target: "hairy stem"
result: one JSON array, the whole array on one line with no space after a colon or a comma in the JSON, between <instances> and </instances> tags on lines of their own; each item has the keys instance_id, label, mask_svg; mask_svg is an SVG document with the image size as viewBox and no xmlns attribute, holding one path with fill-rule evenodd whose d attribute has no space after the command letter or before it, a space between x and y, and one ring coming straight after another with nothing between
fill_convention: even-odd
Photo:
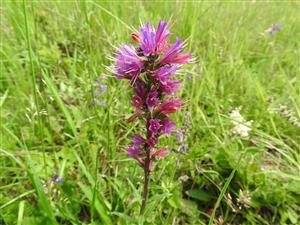
<instances>
[{"instance_id":1,"label":"hairy stem","mask_svg":"<svg viewBox=\"0 0 300 225\"><path fill-rule=\"evenodd\" d=\"M150 172L151 154L151 150L149 145L147 144L145 144L145 151L146 155L144 163L144 181L143 194L143 198L142 205L140 211L140 215L143 215L144 213L148 198L149 188L150 176ZM146 118L147 118L146 121L147 121L146 126L148 128L149 127L149 123L152 117L150 112L147 109ZM147 129L147 138L148 140L151 136L151 132Z\"/></svg>"},{"instance_id":2,"label":"hairy stem","mask_svg":"<svg viewBox=\"0 0 300 225\"><path fill-rule=\"evenodd\" d=\"M149 167L150 161L150 151L148 148L146 155L147 153L144 166L144 181L143 196L142 207L141 205L140 215L143 215L144 213L148 198L149 187L150 175Z\"/></svg>"}]
</instances>

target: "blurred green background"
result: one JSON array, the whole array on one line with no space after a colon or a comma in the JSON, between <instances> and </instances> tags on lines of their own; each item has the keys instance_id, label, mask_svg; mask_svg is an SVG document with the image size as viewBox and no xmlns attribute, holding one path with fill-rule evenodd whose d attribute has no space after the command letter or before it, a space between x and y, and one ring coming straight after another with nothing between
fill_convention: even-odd
<instances>
[{"instance_id":1,"label":"blurred green background","mask_svg":"<svg viewBox=\"0 0 300 225\"><path fill-rule=\"evenodd\" d=\"M1 1L1 100L0 197L0 224L175 224L239 224L299 224L300 204L299 150L300 146L300 94L299 67L300 2L270 2L250 1L246 2L200 1L54 1ZM186 99L185 108L172 117L177 121L177 127L185 132L183 143L178 143L175 136L161 139L160 143L172 151L168 157L157 162L154 167L150 187L150 197L144 218L139 216L143 177L143 170L126 155L126 147L135 131L139 129L138 122L130 123L126 120L134 113L130 103L131 94L128 82L116 80L105 68L111 64L109 58L122 43L131 43L130 34L147 20L156 25L160 19L169 20L174 24L172 28L172 40L179 38L188 39L188 49L196 59L195 63L184 67L178 76L183 80L183 87L178 95ZM240 112L246 121L253 120L248 140L232 134L232 121L229 115L235 107L241 107ZM283 28L271 35L267 31L274 23ZM100 86L107 86L107 93L101 93ZM64 181L58 182L54 179L55 174ZM188 150L182 151L183 145Z\"/></svg>"}]
</instances>

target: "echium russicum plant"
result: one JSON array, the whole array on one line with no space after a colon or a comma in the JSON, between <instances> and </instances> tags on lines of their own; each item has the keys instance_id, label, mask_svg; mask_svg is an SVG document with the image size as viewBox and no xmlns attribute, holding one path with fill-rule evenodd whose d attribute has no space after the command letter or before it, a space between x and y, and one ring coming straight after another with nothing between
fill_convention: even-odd
<instances>
[{"instance_id":1,"label":"echium russicum plant","mask_svg":"<svg viewBox=\"0 0 300 225\"><path fill-rule=\"evenodd\" d=\"M137 161L144 170L144 182L143 199L140 214L144 213L145 208L148 196L148 188L153 162L156 158L164 158L168 153L165 148L157 148L159 136L164 135L169 136L175 131L176 127L175 122L168 116L179 110L183 103L183 98L174 98L174 93L180 88L181 81L176 79L175 75L180 66L191 62L191 53L183 52L185 44L181 39L177 39L173 44L170 44L169 37L170 33L167 22L160 21L156 30L149 22L140 29L139 34L135 33L131 35L132 40L136 42L136 46L123 44L121 48L116 51L115 62L113 69L117 79L126 79L130 81L134 93L131 100L131 103L135 110L135 114L131 117L131 121L138 118L145 124L145 128L141 134L134 134L132 138L133 144L129 145L127 149L128 155Z\"/></svg>"}]
</instances>

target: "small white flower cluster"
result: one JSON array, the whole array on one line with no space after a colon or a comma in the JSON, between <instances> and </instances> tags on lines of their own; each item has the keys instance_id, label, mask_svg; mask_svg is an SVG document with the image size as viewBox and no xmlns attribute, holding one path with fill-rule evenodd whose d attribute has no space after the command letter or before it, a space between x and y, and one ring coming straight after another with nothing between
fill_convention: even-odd
<instances>
[{"instance_id":1,"label":"small white flower cluster","mask_svg":"<svg viewBox=\"0 0 300 225\"><path fill-rule=\"evenodd\" d=\"M251 130L251 126L253 122L252 120L250 121L246 121L240 113L240 107L233 109L229 116L232 122L233 126L232 131L231 129L232 134L237 135L244 139L247 139Z\"/></svg>"}]
</instances>

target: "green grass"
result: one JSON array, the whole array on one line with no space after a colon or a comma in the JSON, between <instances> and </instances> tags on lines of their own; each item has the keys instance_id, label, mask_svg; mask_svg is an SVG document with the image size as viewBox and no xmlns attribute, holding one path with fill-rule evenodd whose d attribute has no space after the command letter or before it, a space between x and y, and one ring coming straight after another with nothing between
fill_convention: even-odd
<instances>
[{"instance_id":1,"label":"green grass","mask_svg":"<svg viewBox=\"0 0 300 225\"><path fill-rule=\"evenodd\" d=\"M300 50L300 18L299 14L300 4L295 2L276 3L256 2L144 1L31 1L1 1L1 60L0 105L1 109L0 180L0 224L32 225L37 224L211 224L300 224L300 218L300 155L300 132L299 128L300 112ZM180 154L175 151L155 164L151 180L149 201L144 217L139 217L143 177L143 171L133 160L127 157L125 149L138 125L126 121L133 112L130 102L131 93L127 81L116 81L104 68L112 63L106 58L114 52L114 46L130 42L130 33L139 27L140 22L150 21L155 24L161 19L174 21L172 40L177 37L188 38L188 49L196 58L196 62L182 68L179 75L185 84L178 95L186 99L186 107L174 116L179 128L186 126L187 116L190 124L189 135L184 138L188 148L187 154ZM231 135L232 125L228 114L239 105L245 120L253 120L249 141ZM92 103L96 80L108 74L108 94L99 97L98 101L107 100L106 108ZM179 149L175 136L170 138L162 138L161 143L169 148ZM282 25L282 30L273 35L260 35L273 24ZM51 178L56 172L65 182L59 184L51 182ZM283 104L286 109L274 114Z\"/></svg>"}]
</instances>

